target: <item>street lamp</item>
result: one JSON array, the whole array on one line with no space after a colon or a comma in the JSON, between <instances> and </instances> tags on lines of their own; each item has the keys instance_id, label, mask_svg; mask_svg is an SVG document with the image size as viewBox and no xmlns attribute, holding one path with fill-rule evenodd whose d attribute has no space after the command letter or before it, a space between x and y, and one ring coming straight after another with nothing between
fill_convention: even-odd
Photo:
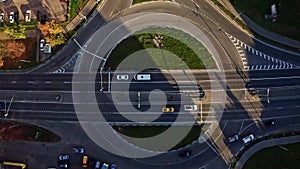
<instances>
[{"instance_id":1,"label":"street lamp","mask_svg":"<svg viewBox=\"0 0 300 169\"><path fill-rule=\"evenodd\" d=\"M270 98L269 100L270 92L270 88L268 88L267 91L267 96L266 94L267 98L267 102L270 103Z\"/></svg>"}]
</instances>

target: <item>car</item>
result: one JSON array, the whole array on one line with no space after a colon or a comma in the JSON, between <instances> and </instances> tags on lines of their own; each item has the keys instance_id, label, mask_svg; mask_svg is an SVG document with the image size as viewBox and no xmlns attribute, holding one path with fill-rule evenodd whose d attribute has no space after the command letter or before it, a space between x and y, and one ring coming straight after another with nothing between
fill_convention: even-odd
<instances>
[{"instance_id":1,"label":"car","mask_svg":"<svg viewBox=\"0 0 300 169\"><path fill-rule=\"evenodd\" d=\"M84 152L84 148L78 147L74 147L73 149L73 153L78 154L83 154Z\"/></svg>"},{"instance_id":2,"label":"car","mask_svg":"<svg viewBox=\"0 0 300 169\"><path fill-rule=\"evenodd\" d=\"M179 156L183 158L187 158L191 156L191 151L189 150L183 150L185 151L181 151L179 154Z\"/></svg>"},{"instance_id":3,"label":"car","mask_svg":"<svg viewBox=\"0 0 300 169\"><path fill-rule=\"evenodd\" d=\"M45 44L45 40L43 39L41 39L40 42L40 50L43 51L44 49Z\"/></svg>"},{"instance_id":4,"label":"car","mask_svg":"<svg viewBox=\"0 0 300 169\"><path fill-rule=\"evenodd\" d=\"M244 143L245 144L246 144L254 140L254 136L255 135L251 134L247 136L242 139Z\"/></svg>"},{"instance_id":5,"label":"car","mask_svg":"<svg viewBox=\"0 0 300 169\"><path fill-rule=\"evenodd\" d=\"M86 168L88 165L88 156L86 155L84 155L82 159L82 167Z\"/></svg>"},{"instance_id":6,"label":"car","mask_svg":"<svg viewBox=\"0 0 300 169\"><path fill-rule=\"evenodd\" d=\"M5 15L6 14L2 13L0 15L0 22L4 22L5 20Z\"/></svg>"},{"instance_id":7,"label":"car","mask_svg":"<svg viewBox=\"0 0 300 169\"><path fill-rule=\"evenodd\" d=\"M162 112L174 112L174 107L163 107L162 110Z\"/></svg>"},{"instance_id":8,"label":"car","mask_svg":"<svg viewBox=\"0 0 300 169\"><path fill-rule=\"evenodd\" d=\"M128 80L128 75L117 75L117 80Z\"/></svg>"},{"instance_id":9,"label":"car","mask_svg":"<svg viewBox=\"0 0 300 169\"><path fill-rule=\"evenodd\" d=\"M97 169L99 169L101 164L99 161L96 161L95 166L94 168Z\"/></svg>"},{"instance_id":10,"label":"car","mask_svg":"<svg viewBox=\"0 0 300 169\"><path fill-rule=\"evenodd\" d=\"M41 24L45 24L46 22L47 16L48 15L45 14L41 15L40 22Z\"/></svg>"},{"instance_id":11,"label":"car","mask_svg":"<svg viewBox=\"0 0 300 169\"><path fill-rule=\"evenodd\" d=\"M228 136L228 140L230 143L233 142L237 141L239 138L237 134L229 137Z\"/></svg>"},{"instance_id":12,"label":"car","mask_svg":"<svg viewBox=\"0 0 300 169\"><path fill-rule=\"evenodd\" d=\"M108 169L109 165L107 163L103 163L102 168L100 169Z\"/></svg>"},{"instance_id":13,"label":"car","mask_svg":"<svg viewBox=\"0 0 300 169\"><path fill-rule=\"evenodd\" d=\"M58 162L58 166L61 168L65 168L66 169L70 167L70 162L67 160L62 160Z\"/></svg>"},{"instance_id":14,"label":"car","mask_svg":"<svg viewBox=\"0 0 300 169\"><path fill-rule=\"evenodd\" d=\"M14 23L15 13L14 12L10 12L9 17L9 21L10 23Z\"/></svg>"},{"instance_id":15,"label":"car","mask_svg":"<svg viewBox=\"0 0 300 169\"><path fill-rule=\"evenodd\" d=\"M26 10L25 16L25 20L26 22L30 22L31 20L31 10Z\"/></svg>"},{"instance_id":16,"label":"car","mask_svg":"<svg viewBox=\"0 0 300 169\"><path fill-rule=\"evenodd\" d=\"M116 169L116 164L112 163L111 165L111 169Z\"/></svg>"},{"instance_id":17,"label":"car","mask_svg":"<svg viewBox=\"0 0 300 169\"><path fill-rule=\"evenodd\" d=\"M60 160L62 161L63 160L69 160L70 156L69 158L69 155L61 155L58 157L59 159Z\"/></svg>"},{"instance_id":18,"label":"car","mask_svg":"<svg viewBox=\"0 0 300 169\"><path fill-rule=\"evenodd\" d=\"M184 105L184 110L187 111L197 111L198 110L198 106L196 105Z\"/></svg>"},{"instance_id":19,"label":"car","mask_svg":"<svg viewBox=\"0 0 300 169\"><path fill-rule=\"evenodd\" d=\"M268 120L264 122L264 125L267 126L274 126L275 124L275 120L271 119L272 120Z\"/></svg>"}]
</instances>

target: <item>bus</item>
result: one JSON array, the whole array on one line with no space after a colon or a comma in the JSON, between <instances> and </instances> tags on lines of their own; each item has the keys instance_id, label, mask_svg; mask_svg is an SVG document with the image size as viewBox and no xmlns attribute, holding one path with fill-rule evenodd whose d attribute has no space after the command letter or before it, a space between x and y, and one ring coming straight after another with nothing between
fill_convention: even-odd
<instances>
[{"instance_id":1,"label":"bus","mask_svg":"<svg viewBox=\"0 0 300 169\"><path fill-rule=\"evenodd\" d=\"M25 163L15 162L3 161L3 165L6 166L8 166L17 167L21 169L25 169L26 168L26 164Z\"/></svg>"}]
</instances>

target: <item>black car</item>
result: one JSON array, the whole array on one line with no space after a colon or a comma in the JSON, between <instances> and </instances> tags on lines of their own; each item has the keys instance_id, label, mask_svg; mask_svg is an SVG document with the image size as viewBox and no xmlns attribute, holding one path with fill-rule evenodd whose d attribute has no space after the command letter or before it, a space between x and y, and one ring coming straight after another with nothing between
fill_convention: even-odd
<instances>
[{"instance_id":1,"label":"black car","mask_svg":"<svg viewBox=\"0 0 300 169\"><path fill-rule=\"evenodd\" d=\"M191 151L189 150L183 150L185 151L181 151L179 154L179 156L183 158L187 158L191 156Z\"/></svg>"},{"instance_id":2,"label":"black car","mask_svg":"<svg viewBox=\"0 0 300 169\"><path fill-rule=\"evenodd\" d=\"M264 122L264 125L267 126L274 126L275 124L275 120L268 120Z\"/></svg>"}]
</instances>

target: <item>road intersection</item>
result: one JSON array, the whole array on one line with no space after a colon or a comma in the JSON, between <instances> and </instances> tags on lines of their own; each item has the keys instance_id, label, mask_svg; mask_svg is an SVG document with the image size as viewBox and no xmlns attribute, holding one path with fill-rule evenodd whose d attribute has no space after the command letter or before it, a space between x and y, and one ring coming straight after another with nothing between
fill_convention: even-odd
<instances>
[{"instance_id":1,"label":"road intersection","mask_svg":"<svg viewBox=\"0 0 300 169\"><path fill-rule=\"evenodd\" d=\"M120 168L226 168L234 155L244 145L240 142L233 144L228 144L227 137L236 133L243 136L253 132L257 137L268 131L263 126L262 121L268 119L276 119L280 124L273 129L286 128L293 124L297 125L300 118L299 113L299 69L298 55L270 46L253 39L228 21L205 2L196 1L197 5L190 1L162 2L149 3L133 6L115 5L121 8L113 10L109 8L110 2L103 6L101 12L94 15L79 32L53 59L25 74L21 73L17 74L3 73L0 78L0 88L3 92L0 99L4 101L5 111L11 97L16 97L10 108L10 112L7 118L33 123L45 126L66 136L63 140L65 147L69 147L73 144L92 145L87 148L96 156L100 156L107 161L118 162ZM110 125L144 125L151 119L159 114L162 106L160 101L150 103L154 111L149 113L126 111L120 113L114 108L115 104L125 110L138 104L137 98L138 92L142 92L142 105L146 111L149 104L148 98L152 89L159 89L176 99L166 101L174 106L177 112L172 115L162 115L149 125L168 125L173 123L179 114L183 114L176 125L191 124L198 120L198 115L182 111L183 104L201 104L201 119L213 124L215 130L201 136L198 141L182 149L192 149L193 153L191 157L183 159L178 156L178 151L173 151L149 158L127 158L109 154L98 147L86 136L80 139L75 137L76 133L65 131L71 131L73 127L80 128L78 121L78 114L91 115L85 119L80 119L92 127L96 127L97 119L92 119L98 112L90 108L77 111L80 106L100 108L103 115ZM136 81L122 82L117 80L113 71L105 70L99 73L99 65L103 67L112 49L122 40L140 30L151 27L172 27L188 33L204 43L211 53L215 60L219 70L199 71L192 71L195 81L186 81L181 71L168 72L146 71L154 77L151 82L140 82ZM25 156L33 166L47 167L36 163L36 159L52 162L53 155L59 151L67 151L60 145L53 145L53 150L49 150L46 145L35 145L41 149L45 149L52 154L48 157L41 153ZM224 111L221 118L217 121L209 108L218 106L222 102L212 98L212 94L226 94ZM196 83L207 93L205 99L195 101L189 97L194 93ZM18 143L11 143L2 147L1 151L13 150ZM73 98L78 98L92 95L98 99L93 101L84 99L79 101ZM131 80L137 72L132 71L121 72L129 75ZM171 74L179 74L177 81L172 80ZM130 84L128 94L124 94L124 88ZM131 119L135 119L136 124L124 118L123 115ZM117 145L113 145L112 149L123 150ZM182 95L190 98L182 103ZM54 125L62 126L65 122L66 126L61 129ZM264 59L252 59L253 55ZM211 73L220 78L211 78ZM112 94L120 100L115 101ZM178 83L183 87L179 90ZM254 89L257 95L252 95Z\"/></svg>"}]
</instances>

